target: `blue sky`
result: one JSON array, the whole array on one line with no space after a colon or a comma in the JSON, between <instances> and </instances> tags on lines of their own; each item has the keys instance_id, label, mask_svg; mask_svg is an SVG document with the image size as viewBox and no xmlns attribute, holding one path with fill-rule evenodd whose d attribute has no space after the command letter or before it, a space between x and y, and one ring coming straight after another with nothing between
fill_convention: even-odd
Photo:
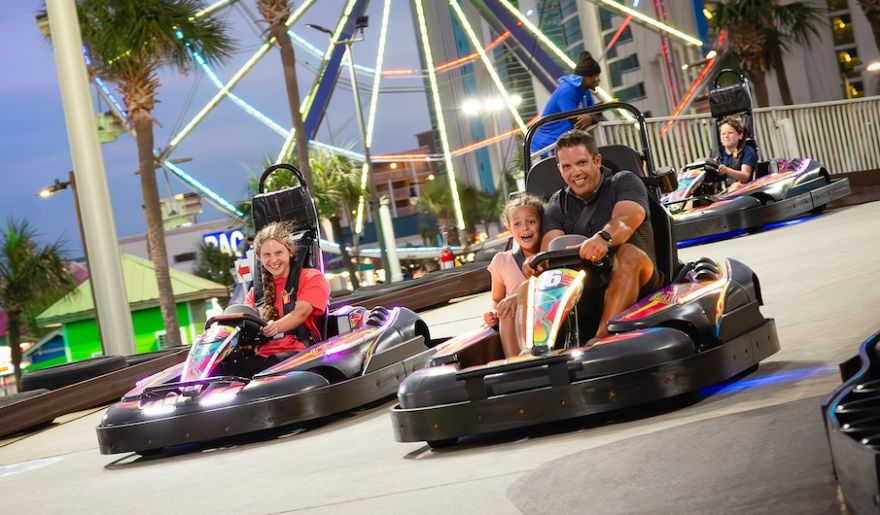
<instances>
[{"instance_id":1,"label":"blue sky","mask_svg":"<svg viewBox=\"0 0 880 515\"><path fill-rule=\"evenodd\" d=\"M0 83L0 110L3 114L0 141L0 209L4 220L10 217L25 218L35 226L45 242L63 238L71 257L82 255L72 196L66 190L44 200L34 194L57 179L65 180L72 167L53 53L36 26L34 15L42 1L4 2L0 10L0 32L5 50L0 54L0 65L4 71ZM180 166L231 202L245 198L249 167L259 173L263 156L276 156L283 139L229 101L223 101L171 156L194 159ZM101 145L117 230L119 238L145 232L140 189L135 173L137 156L133 139L124 134L115 143ZM216 88L199 71L184 77L167 73L162 73L155 116L161 125L155 127L156 146L163 146L215 94ZM416 147L415 133L430 129L426 98L424 92L383 94L380 98L373 153L387 153ZM273 49L236 88L234 92L286 128L290 124L279 54ZM390 37L385 59L387 68L419 68L419 62L409 2L393 2ZM362 150L350 90L339 89L334 95L317 140ZM240 50L231 61L215 71L223 81L227 80L251 56L260 42L256 29L239 7L224 11ZM294 30L319 48L326 46L327 36L304 27L305 22L334 27L342 8L342 0L323 0L305 14ZM371 24L366 31L366 40L355 45L355 62L372 67L375 63L382 3L377 1L368 10ZM297 45L301 93L309 91L319 59ZM175 178L157 174L161 196L187 191ZM224 219L224 215L207 204L198 221ZM421 80L398 80L384 82L390 86L421 86ZM370 87L367 77L358 75L362 91ZM254 1L245 2L255 12Z\"/></svg>"}]
</instances>

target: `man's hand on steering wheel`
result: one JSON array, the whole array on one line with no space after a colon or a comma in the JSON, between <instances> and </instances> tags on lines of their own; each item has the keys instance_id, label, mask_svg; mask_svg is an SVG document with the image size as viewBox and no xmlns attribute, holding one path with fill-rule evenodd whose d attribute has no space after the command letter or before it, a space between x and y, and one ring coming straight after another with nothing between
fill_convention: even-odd
<instances>
[{"instance_id":1,"label":"man's hand on steering wheel","mask_svg":"<svg viewBox=\"0 0 880 515\"><path fill-rule=\"evenodd\" d=\"M595 263L600 263L608 253L610 246L608 242L597 233L579 245L579 255L583 260Z\"/></svg>"}]
</instances>

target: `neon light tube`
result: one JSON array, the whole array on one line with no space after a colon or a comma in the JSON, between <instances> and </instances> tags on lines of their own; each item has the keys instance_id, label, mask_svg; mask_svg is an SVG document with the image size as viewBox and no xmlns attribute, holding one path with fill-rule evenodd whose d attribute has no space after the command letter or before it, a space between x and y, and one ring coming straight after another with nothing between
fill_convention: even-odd
<instances>
[{"instance_id":1,"label":"neon light tube","mask_svg":"<svg viewBox=\"0 0 880 515\"><path fill-rule=\"evenodd\" d=\"M592 0L627 15L633 16L637 22L640 22L677 38L688 44L699 47L704 46L702 41L679 30L669 25L663 23L642 13L639 11L612 0Z\"/></svg>"},{"instance_id":2,"label":"neon light tube","mask_svg":"<svg viewBox=\"0 0 880 515\"><path fill-rule=\"evenodd\" d=\"M456 0L449 0L450 5L454 11L477 52L492 80L498 90L510 112L523 134L527 133L527 129L524 123L500 78L495 70L472 27L461 8Z\"/></svg>"},{"instance_id":3,"label":"neon light tube","mask_svg":"<svg viewBox=\"0 0 880 515\"><path fill-rule=\"evenodd\" d=\"M422 0L415 0L416 11L420 35L423 45L425 61L429 72L429 80L434 107L437 118L438 128L449 180L458 229L464 231L465 226L455 175L442 107L428 34Z\"/></svg>"}]
</instances>

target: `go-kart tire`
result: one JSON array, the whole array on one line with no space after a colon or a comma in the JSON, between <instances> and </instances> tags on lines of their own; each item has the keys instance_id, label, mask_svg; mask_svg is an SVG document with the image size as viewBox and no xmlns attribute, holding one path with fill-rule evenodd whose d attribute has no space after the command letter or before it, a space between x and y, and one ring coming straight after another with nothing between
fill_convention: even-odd
<instances>
[{"instance_id":1,"label":"go-kart tire","mask_svg":"<svg viewBox=\"0 0 880 515\"><path fill-rule=\"evenodd\" d=\"M155 351L125 356L127 366L132 366L166 356L190 347L186 345L182 345L174 347L162 349Z\"/></svg>"},{"instance_id":2,"label":"go-kart tire","mask_svg":"<svg viewBox=\"0 0 880 515\"><path fill-rule=\"evenodd\" d=\"M0 408L14 403L23 400L41 395L50 391L47 389L36 389L31 391L21 392L17 393L0 397Z\"/></svg>"},{"instance_id":3,"label":"go-kart tire","mask_svg":"<svg viewBox=\"0 0 880 515\"><path fill-rule=\"evenodd\" d=\"M457 445L459 439L456 437L451 438L436 440L430 440L426 442L429 447L436 450L448 448Z\"/></svg>"},{"instance_id":4,"label":"go-kart tire","mask_svg":"<svg viewBox=\"0 0 880 515\"><path fill-rule=\"evenodd\" d=\"M121 356L100 356L80 361L57 365L23 374L19 387L20 391L25 392L44 388L51 390L67 386L121 369L127 366L126 358Z\"/></svg>"}]
</instances>

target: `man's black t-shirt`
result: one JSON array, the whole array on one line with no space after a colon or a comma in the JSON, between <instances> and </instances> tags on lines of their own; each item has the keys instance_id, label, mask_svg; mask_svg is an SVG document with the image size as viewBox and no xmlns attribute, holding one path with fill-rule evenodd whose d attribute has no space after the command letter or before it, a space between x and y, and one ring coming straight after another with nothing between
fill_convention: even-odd
<instances>
[{"instance_id":1,"label":"man's black t-shirt","mask_svg":"<svg viewBox=\"0 0 880 515\"><path fill-rule=\"evenodd\" d=\"M622 171L615 173L603 166L601 169L603 178L599 188L586 200L579 198L567 187L553 194L545 207L542 222L542 230L544 234L551 230L560 230L567 234L578 233L589 237L601 230L610 221L614 205L620 201L626 200L635 202L642 206L646 213L645 220L634 232L628 241L645 252L656 266L655 247L649 213L650 209L647 189L641 179L634 172ZM577 232L575 226L581 211L592 203L596 203L594 210L586 226L586 230Z\"/></svg>"}]
</instances>

